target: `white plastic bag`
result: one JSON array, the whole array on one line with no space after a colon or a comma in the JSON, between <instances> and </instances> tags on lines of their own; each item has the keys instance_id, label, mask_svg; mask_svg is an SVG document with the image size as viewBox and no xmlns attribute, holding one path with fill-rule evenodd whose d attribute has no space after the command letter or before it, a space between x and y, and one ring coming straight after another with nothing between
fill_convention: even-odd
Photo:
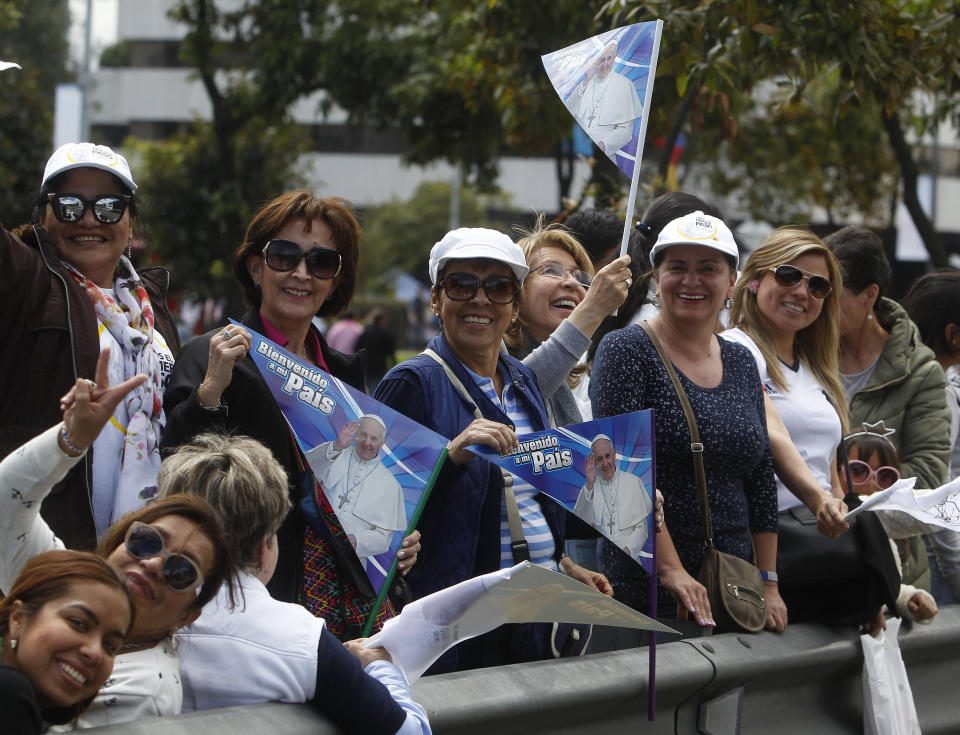
<instances>
[{"instance_id":1,"label":"white plastic bag","mask_svg":"<svg viewBox=\"0 0 960 735\"><path fill-rule=\"evenodd\" d=\"M864 727L865 735L922 735L918 717L905 667L901 655L897 638L901 621L898 617L887 620L887 630L881 632L877 638L866 635L861 636L864 659L864 667L862 676Z\"/></svg>"}]
</instances>

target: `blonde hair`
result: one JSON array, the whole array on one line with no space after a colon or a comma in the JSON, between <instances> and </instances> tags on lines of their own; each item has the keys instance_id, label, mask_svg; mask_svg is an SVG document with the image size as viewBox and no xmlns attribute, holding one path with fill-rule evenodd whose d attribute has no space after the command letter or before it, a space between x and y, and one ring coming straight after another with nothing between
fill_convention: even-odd
<instances>
[{"instance_id":1,"label":"blonde hair","mask_svg":"<svg viewBox=\"0 0 960 735\"><path fill-rule=\"evenodd\" d=\"M239 567L249 572L257 568L256 551L260 541L276 534L291 506L288 494L288 479L286 473L269 449L259 442L246 436L208 433L197 436L189 443L178 448L162 462L158 480L158 494L162 497L179 491L204 498L220 517L230 551Z\"/></svg>"},{"instance_id":2,"label":"blonde hair","mask_svg":"<svg viewBox=\"0 0 960 735\"><path fill-rule=\"evenodd\" d=\"M547 247L554 247L567 253L573 258L579 269L593 276L595 271L591 258L586 250L567 227L555 222L545 225L545 216L541 213L537 218L534 228L531 232L515 226L515 230L523 236L516 242L523 252L526 261L529 267L536 252ZM516 353L522 346L524 336L530 332L520 315L517 320L508 328L504 336L504 341L511 353ZM567 378L568 385L572 388L579 384L580 379L586 369L586 365L579 365L570 372Z\"/></svg>"},{"instance_id":3,"label":"blonde hair","mask_svg":"<svg viewBox=\"0 0 960 735\"><path fill-rule=\"evenodd\" d=\"M766 361L768 373L774 385L781 390L788 389L775 347L763 324L755 293L750 291L750 284L755 281L759 282L771 269L783 264L787 264L803 255L814 254L822 256L827 266L831 291L824 299L821 311L812 324L797 332L794 338L794 349L798 358L811 371L839 415L843 427L847 426L848 414L845 394L840 380L838 363L839 347L839 292L842 287L842 274L838 260L820 238L806 228L788 226L775 229L759 247L750 255L734 288L733 305L730 314L730 327L738 327L750 336L757 345Z\"/></svg>"}]
</instances>

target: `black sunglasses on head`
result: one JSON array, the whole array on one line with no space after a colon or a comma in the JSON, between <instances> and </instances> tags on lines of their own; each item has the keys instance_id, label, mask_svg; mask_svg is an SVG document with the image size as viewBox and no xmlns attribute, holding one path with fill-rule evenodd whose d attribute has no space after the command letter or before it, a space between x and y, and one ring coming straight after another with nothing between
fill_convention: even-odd
<instances>
[{"instance_id":1,"label":"black sunglasses on head","mask_svg":"<svg viewBox=\"0 0 960 735\"><path fill-rule=\"evenodd\" d=\"M510 304L516 299L518 291L513 279L507 276L495 275L488 276L482 280L472 273L457 272L446 275L442 281L436 285L442 286L447 297L454 301L468 301L475 297L481 287L490 301L497 304Z\"/></svg>"},{"instance_id":2,"label":"black sunglasses on head","mask_svg":"<svg viewBox=\"0 0 960 735\"><path fill-rule=\"evenodd\" d=\"M775 280L778 285L785 288L794 288L805 278L807 282L807 290L812 297L820 300L825 298L831 291L831 285L828 279L816 274L806 274L800 269L791 265L783 264L769 269L774 273Z\"/></svg>"},{"instance_id":3,"label":"black sunglasses on head","mask_svg":"<svg viewBox=\"0 0 960 735\"><path fill-rule=\"evenodd\" d=\"M262 253L266 263L271 269L281 272L288 272L296 268L301 259L305 259L308 272L314 277L324 280L334 278L340 272L342 263L340 253L330 248L316 247L304 251L296 242L283 239L275 239L268 242L263 249Z\"/></svg>"},{"instance_id":4,"label":"black sunglasses on head","mask_svg":"<svg viewBox=\"0 0 960 735\"><path fill-rule=\"evenodd\" d=\"M115 224L120 221L131 199L130 195L98 195L94 200L84 200L80 195L71 193L49 193L48 199L56 219L63 223L75 223L82 220L88 207L92 209L95 219L102 224Z\"/></svg>"},{"instance_id":5,"label":"black sunglasses on head","mask_svg":"<svg viewBox=\"0 0 960 735\"><path fill-rule=\"evenodd\" d=\"M139 522L133 522L126 533L125 544L127 552L136 559L147 560L161 555L164 559L162 569L164 580L171 589L178 591L185 591L195 588L199 590L203 583L203 576L199 568L189 557L166 550L163 536L152 526Z\"/></svg>"}]
</instances>

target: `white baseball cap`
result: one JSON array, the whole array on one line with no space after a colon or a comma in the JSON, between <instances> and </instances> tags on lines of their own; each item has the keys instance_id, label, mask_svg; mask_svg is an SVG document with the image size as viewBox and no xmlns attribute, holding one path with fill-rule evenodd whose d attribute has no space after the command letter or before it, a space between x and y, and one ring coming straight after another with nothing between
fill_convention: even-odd
<instances>
[{"instance_id":1,"label":"white baseball cap","mask_svg":"<svg viewBox=\"0 0 960 735\"><path fill-rule=\"evenodd\" d=\"M459 228L449 232L432 247L429 260L429 272L431 283L436 284L438 275L449 260L480 258L491 259L508 265L521 284L529 271L522 249L505 234L495 230L484 228Z\"/></svg>"},{"instance_id":2,"label":"white baseball cap","mask_svg":"<svg viewBox=\"0 0 960 735\"><path fill-rule=\"evenodd\" d=\"M132 177L131 171L127 161L124 157L106 146L87 142L65 144L57 149L48 160L44 172L41 187L45 186L49 180L64 172L77 168L83 167L100 169L110 172L118 178L133 192L138 188Z\"/></svg>"},{"instance_id":3,"label":"white baseball cap","mask_svg":"<svg viewBox=\"0 0 960 735\"><path fill-rule=\"evenodd\" d=\"M705 214L701 211L696 211L682 217L672 220L661 231L649 255L650 262L654 264L656 254L669 246L677 244L690 244L701 245L715 249L735 259L735 269L739 263L739 251L731 231L721 219Z\"/></svg>"}]
</instances>

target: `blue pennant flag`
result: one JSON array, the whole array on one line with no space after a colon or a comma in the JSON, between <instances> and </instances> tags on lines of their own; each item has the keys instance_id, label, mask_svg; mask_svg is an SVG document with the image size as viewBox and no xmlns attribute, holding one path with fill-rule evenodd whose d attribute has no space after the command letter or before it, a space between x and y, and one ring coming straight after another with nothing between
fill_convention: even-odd
<instances>
[{"instance_id":1,"label":"blue pennant flag","mask_svg":"<svg viewBox=\"0 0 960 735\"><path fill-rule=\"evenodd\" d=\"M653 574L653 548L654 544L653 513L655 485L653 411L645 410L518 436L518 449L504 456L484 445L471 445L470 450L526 481L579 517Z\"/></svg>"},{"instance_id":2,"label":"blue pennant flag","mask_svg":"<svg viewBox=\"0 0 960 735\"><path fill-rule=\"evenodd\" d=\"M548 77L563 102L587 136L632 180L642 152L649 114L661 34L662 21L657 20L628 26L605 32L541 57Z\"/></svg>"}]
</instances>

